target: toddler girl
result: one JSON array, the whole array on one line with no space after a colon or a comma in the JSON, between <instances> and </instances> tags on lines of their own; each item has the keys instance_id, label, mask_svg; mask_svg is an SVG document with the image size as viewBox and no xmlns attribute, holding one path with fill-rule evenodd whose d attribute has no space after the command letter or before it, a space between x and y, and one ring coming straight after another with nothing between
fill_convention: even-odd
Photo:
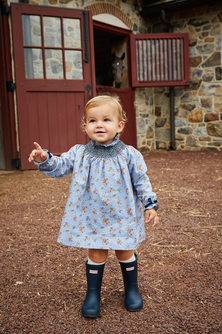
<instances>
[{"instance_id":1,"label":"toddler girl","mask_svg":"<svg viewBox=\"0 0 222 334\"><path fill-rule=\"evenodd\" d=\"M144 225L144 209L146 223L153 221L153 227L158 224L156 196L152 191L152 187L146 174L147 168L142 156L136 149L123 143L119 138L126 121L126 116L120 104L117 96L105 96L94 97L86 104L82 121L82 126L91 140L87 145L76 145L60 157L54 156L46 150L42 149L38 143L34 143L35 149L30 153L29 162L33 161L38 164L39 170L45 174L56 178L60 178L72 173L72 181L64 215L62 221L58 242L68 246L86 248L88 249L88 259L86 263L87 289L86 298L82 307L82 314L87 317L95 317L99 315L100 309L100 295L103 272L109 249L115 250L116 255L120 263L125 287L125 306L128 311L139 311L144 304L137 285L137 254L133 252L145 238Z\"/></svg>"}]
</instances>

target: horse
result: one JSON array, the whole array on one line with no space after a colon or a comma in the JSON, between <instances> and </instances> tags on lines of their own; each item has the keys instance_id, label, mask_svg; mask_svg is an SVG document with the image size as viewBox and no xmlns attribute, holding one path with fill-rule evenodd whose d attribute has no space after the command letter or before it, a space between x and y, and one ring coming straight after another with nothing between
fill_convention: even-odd
<instances>
[{"instance_id":1,"label":"horse","mask_svg":"<svg viewBox=\"0 0 222 334\"><path fill-rule=\"evenodd\" d=\"M116 57L115 53L112 54L112 58L98 69L96 69L96 84L98 85L109 86L113 86L113 82L115 81L115 86L116 88L120 88L122 84L121 80L123 75L124 66L123 61L125 57L125 52L124 52L121 57Z\"/></svg>"}]
</instances>

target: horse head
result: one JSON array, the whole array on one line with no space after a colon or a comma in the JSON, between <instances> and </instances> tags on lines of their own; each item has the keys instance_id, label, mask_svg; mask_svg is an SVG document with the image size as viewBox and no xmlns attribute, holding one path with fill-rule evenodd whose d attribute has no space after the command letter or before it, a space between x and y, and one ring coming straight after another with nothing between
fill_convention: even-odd
<instances>
[{"instance_id":1,"label":"horse head","mask_svg":"<svg viewBox=\"0 0 222 334\"><path fill-rule=\"evenodd\" d=\"M114 52L113 54L112 59L112 71L113 81L115 81L115 86L116 88L120 88L122 84L122 81L121 81L123 74L124 64L123 66L123 61L125 57L125 52L124 52L121 57L116 57Z\"/></svg>"}]
</instances>

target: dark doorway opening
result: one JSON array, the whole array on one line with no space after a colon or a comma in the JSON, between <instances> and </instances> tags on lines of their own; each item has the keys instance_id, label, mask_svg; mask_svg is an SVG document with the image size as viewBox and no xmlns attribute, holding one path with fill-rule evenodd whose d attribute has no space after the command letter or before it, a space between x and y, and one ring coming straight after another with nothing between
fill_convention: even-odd
<instances>
[{"instance_id":1,"label":"dark doorway opening","mask_svg":"<svg viewBox=\"0 0 222 334\"><path fill-rule=\"evenodd\" d=\"M130 32L124 29L118 29L114 27L114 30L110 30L112 26L94 22L94 38L95 60L95 65L96 73L100 69L107 71L106 64L112 61L113 55L121 58L125 54L124 60L123 61L124 67L122 79L122 83L121 88L129 87L128 76L128 46L129 42L128 41L128 37ZM113 84L108 84L108 86L114 86L114 82ZM101 25L104 25L104 28L101 28Z\"/></svg>"},{"instance_id":2,"label":"dark doorway opening","mask_svg":"<svg viewBox=\"0 0 222 334\"><path fill-rule=\"evenodd\" d=\"M136 116L135 112L134 103L135 97L134 90L131 86L130 47L130 39L131 31L102 23L95 21L93 22L94 32L95 65L96 70L97 69L105 64L110 61L110 60L114 52L117 57L121 57L125 52L124 63L124 68L123 75L121 79L122 83L120 88L115 87L115 81L110 85L96 85L96 89L97 95L109 93L118 95L121 101L122 106L127 115L128 120L123 133L121 136L121 140L125 143L132 146L137 147L136 130Z\"/></svg>"}]
</instances>

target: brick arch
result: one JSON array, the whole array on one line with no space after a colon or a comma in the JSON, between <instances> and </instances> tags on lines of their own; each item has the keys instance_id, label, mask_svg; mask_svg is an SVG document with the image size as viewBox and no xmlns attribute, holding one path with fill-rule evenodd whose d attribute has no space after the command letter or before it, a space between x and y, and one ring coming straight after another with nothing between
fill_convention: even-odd
<instances>
[{"instance_id":1,"label":"brick arch","mask_svg":"<svg viewBox=\"0 0 222 334\"><path fill-rule=\"evenodd\" d=\"M114 16L121 20L130 30L132 30L133 24L127 15L126 15L117 7L109 3L95 3L97 4L88 5L83 8L85 9L89 9L92 11L92 15L106 14L109 14Z\"/></svg>"}]
</instances>

